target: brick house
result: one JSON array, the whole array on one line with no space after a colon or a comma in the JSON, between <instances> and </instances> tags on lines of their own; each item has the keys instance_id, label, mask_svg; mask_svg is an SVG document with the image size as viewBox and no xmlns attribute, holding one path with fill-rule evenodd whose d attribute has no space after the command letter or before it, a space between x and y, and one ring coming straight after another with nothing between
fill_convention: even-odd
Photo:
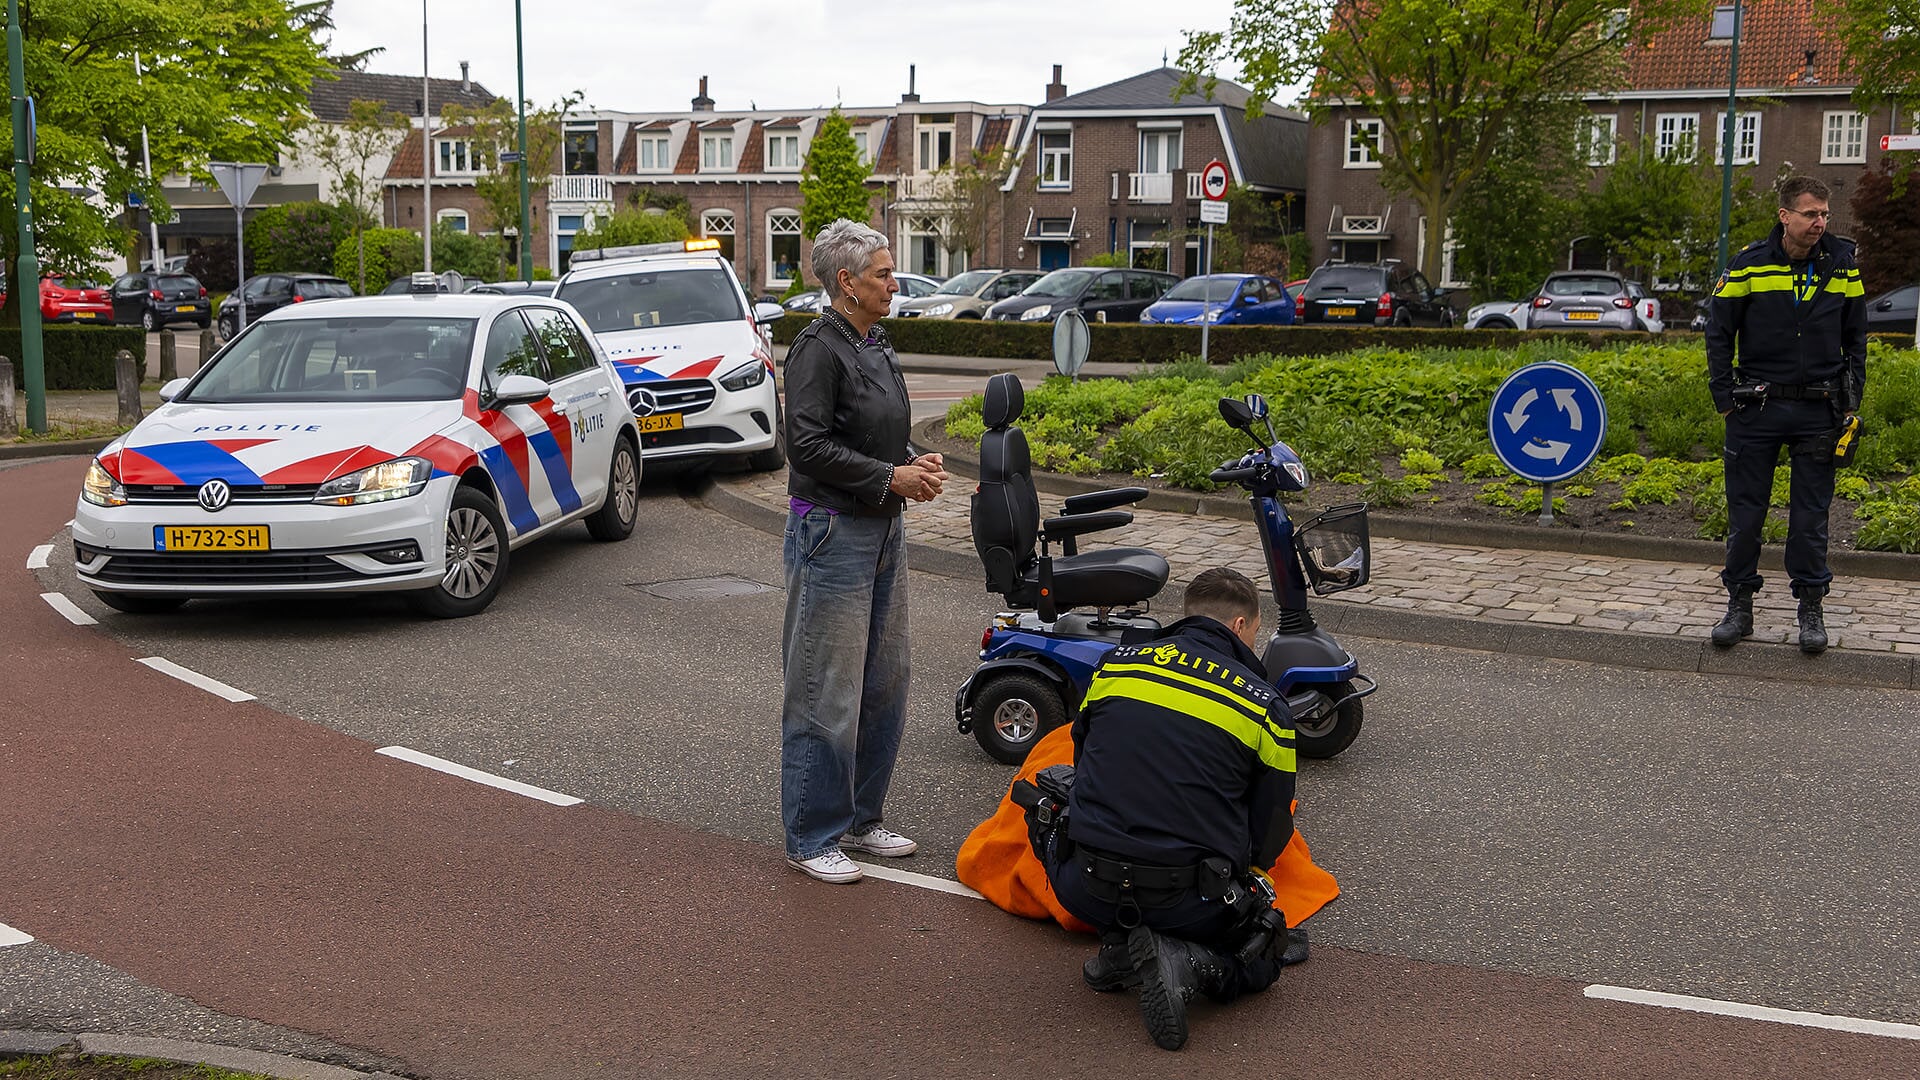
<instances>
[{"instance_id":1,"label":"brick house","mask_svg":"<svg viewBox=\"0 0 1920 1080\"><path fill-rule=\"evenodd\" d=\"M1054 79L1018 146L1019 164L1003 184L1008 206L995 265L1050 269L1080 263L1098 253L1127 252L1133 265L1152 264L1190 275L1201 272L1203 226L1199 225L1200 174L1207 161L1218 159L1227 165L1230 181L1270 196L1302 195L1307 185L1308 131L1303 114L1276 108L1251 121L1245 114L1248 91L1232 83L1220 81L1211 100L1195 94L1173 96L1183 73L1167 66L1069 96L1055 65ZM1168 251L1175 241L1185 246L1179 257Z\"/></svg>"},{"instance_id":2,"label":"brick house","mask_svg":"<svg viewBox=\"0 0 1920 1080\"><path fill-rule=\"evenodd\" d=\"M1880 166L1879 136L1914 129L1913 120L1890 108L1863 115L1850 101L1853 81L1844 54L1811 0L1745 0L1740 37L1734 164L1764 189L1783 165L1821 178L1833 187L1834 231L1844 234L1851 228L1850 196L1862 173ZM1732 6L1723 6L1697 22L1684 23L1629 49L1624 88L1586 95L1593 121L1581 140L1597 184L1614 162L1650 137L1661 154L1719 156L1728 94ZM1354 108L1337 104L1315 110L1311 139L1306 221L1314 260L1339 259L1357 263L1388 257L1418 263L1424 254L1424 220L1412 199L1389 197L1378 181L1381 156L1393 152L1383 139L1379 121ZM1611 256L1579 237L1568 237L1560 262L1574 269L1608 266ZM1442 285L1466 285L1455 279L1450 250L1442 253ZM1733 237L1735 247L1755 238Z\"/></svg>"}]
</instances>

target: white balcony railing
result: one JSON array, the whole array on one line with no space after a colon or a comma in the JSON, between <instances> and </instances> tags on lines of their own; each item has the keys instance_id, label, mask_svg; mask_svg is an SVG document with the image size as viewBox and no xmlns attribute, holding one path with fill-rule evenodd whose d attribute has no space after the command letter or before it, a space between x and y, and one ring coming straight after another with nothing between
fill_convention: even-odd
<instances>
[{"instance_id":1,"label":"white balcony railing","mask_svg":"<svg viewBox=\"0 0 1920 1080\"><path fill-rule=\"evenodd\" d=\"M898 197L903 201L920 201L933 202L950 200L952 196L952 186L950 177L943 175L906 175L898 179Z\"/></svg>"},{"instance_id":2,"label":"white balcony railing","mask_svg":"<svg viewBox=\"0 0 1920 1080\"><path fill-rule=\"evenodd\" d=\"M1173 178L1171 173L1129 173L1128 178L1128 198L1131 202L1167 204L1172 203Z\"/></svg>"},{"instance_id":3,"label":"white balcony railing","mask_svg":"<svg viewBox=\"0 0 1920 1080\"><path fill-rule=\"evenodd\" d=\"M1197 171L1189 171L1185 174L1186 182L1186 199L1191 202L1203 199L1204 195L1202 180L1203 173Z\"/></svg>"},{"instance_id":4,"label":"white balcony railing","mask_svg":"<svg viewBox=\"0 0 1920 1080\"><path fill-rule=\"evenodd\" d=\"M550 182L549 201L553 203L610 203L613 198L613 181L609 177L593 175L565 175L553 177Z\"/></svg>"}]
</instances>

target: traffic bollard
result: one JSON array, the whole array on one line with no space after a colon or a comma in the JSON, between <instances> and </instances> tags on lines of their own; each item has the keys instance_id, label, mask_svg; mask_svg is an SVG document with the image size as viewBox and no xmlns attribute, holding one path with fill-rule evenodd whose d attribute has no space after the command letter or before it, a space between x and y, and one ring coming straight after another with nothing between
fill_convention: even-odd
<instances>
[{"instance_id":1,"label":"traffic bollard","mask_svg":"<svg viewBox=\"0 0 1920 1080\"><path fill-rule=\"evenodd\" d=\"M0 438L7 439L16 438L19 433L15 410L14 368L11 359L0 355Z\"/></svg>"},{"instance_id":2,"label":"traffic bollard","mask_svg":"<svg viewBox=\"0 0 1920 1080\"><path fill-rule=\"evenodd\" d=\"M203 366L212 355L217 347L215 331L211 327L200 331L200 350L196 362L196 371L199 366Z\"/></svg>"},{"instance_id":3,"label":"traffic bollard","mask_svg":"<svg viewBox=\"0 0 1920 1080\"><path fill-rule=\"evenodd\" d=\"M159 334L159 379L162 385L178 377L176 343L175 333L169 329L162 329Z\"/></svg>"},{"instance_id":4,"label":"traffic bollard","mask_svg":"<svg viewBox=\"0 0 1920 1080\"><path fill-rule=\"evenodd\" d=\"M145 365L137 364L131 351L123 349L117 351L114 358L118 399L118 423L124 427L136 424L142 419L142 409L140 393L142 368Z\"/></svg>"}]
</instances>

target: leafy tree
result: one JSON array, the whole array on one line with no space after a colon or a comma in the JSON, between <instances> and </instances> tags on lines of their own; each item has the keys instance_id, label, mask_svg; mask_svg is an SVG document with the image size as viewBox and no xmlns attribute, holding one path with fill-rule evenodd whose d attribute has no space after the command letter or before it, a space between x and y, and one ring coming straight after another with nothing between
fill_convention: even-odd
<instances>
[{"instance_id":1,"label":"leafy tree","mask_svg":"<svg viewBox=\"0 0 1920 1080\"><path fill-rule=\"evenodd\" d=\"M434 227L433 243L436 271L455 271L470 279L486 281L499 280L506 275L506 246L503 238L456 229L443 221Z\"/></svg>"},{"instance_id":2,"label":"leafy tree","mask_svg":"<svg viewBox=\"0 0 1920 1080\"><path fill-rule=\"evenodd\" d=\"M657 210L680 218L685 224L690 236L695 227L695 217L689 200L684 193L647 186L634 189L627 197L628 205L643 210Z\"/></svg>"},{"instance_id":3,"label":"leafy tree","mask_svg":"<svg viewBox=\"0 0 1920 1080\"><path fill-rule=\"evenodd\" d=\"M259 272L290 271L331 272L335 252L341 240L354 236L365 218L347 204L333 205L317 202L303 202L267 207L254 214L248 223L247 238L249 251Z\"/></svg>"},{"instance_id":4,"label":"leafy tree","mask_svg":"<svg viewBox=\"0 0 1920 1080\"><path fill-rule=\"evenodd\" d=\"M692 235L684 219L674 214L628 207L618 209L608 218L596 220L591 228L574 234L572 250L669 242L687 239Z\"/></svg>"},{"instance_id":5,"label":"leafy tree","mask_svg":"<svg viewBox=\"0 0 1920 1080\"><path fill-rule=\"evenodd\" d=\"M1651 284L1654 277L1704 286L1712 275L1717 258L1722 178L1721 166L1701 155L1694 161L1659 154L1651 137L1633 151L1622 153L1599 188L1582 199L1581 212L1586 232L1623 260L1626 267ZM1776 220L1777 201L1771 183L1756 187L1752 168L1736 169L1729 237L1734 250L1767 234Z\"/></svg>"},{"instance_id":6,"label":"leafy tree","mask_svg":"<svg viewBox=\"0 0 1920 1080\"><path fill-rule=\"evenodd\" d=\"M843 218L865 224L872 219L871 195L865 184L872 168L861 159L847 119L836 107L820 125L812 141L803 165L800 186L802 194L801 223L803 235L810 240L831 222Z\"/></svg>"},{"instance_id":7,"label":"leafy tree","mask_svg":"<svg viewBox=\"0 0 1920 1080\"><path fill-rule=\"evenodd\" d=\"M1835 24L1856 83L1852 98L1861 109L1868 110L1891 104L1904 105L1909 112L1920 108L1920 0L1840 0Z\"/></svg>"},{"instance_id":8,"label":"leafy tree","mask_svg":"<svg viewBox=\"0 0 1920 1080\"><path fill-rule=\"evenodd\" d=\"M1582 182L1591 172L1575 158L1575 127L1588 112L1574 104L1546 106L1531 121L1512 124L1485 170L1466 187L1454 216L1455 276L1471 282L1475 300L1510 299L1529 295L1558 264L1565 240L1577 231Z\"/></svg>"},{"instance_id":9,"label":"leafy tree","mask_svg":"<svg viewBox=\"0 0 1920 1080\"><path fill-rule=\"evenodd\" d=\"M1910 158L1897 165L1892 155L1883 156L1878 170L1862 174L1851 200L1864 284L1870 295L1920 280L1920 163Z\"/></svg>"},{"instance_id":10,"label":"leafy tree","mask_svg":"<svg viewBox=\"0 0 1920 1080\"><path fill-rule=\"evenodd\" d=\"M141 167L140 137L143 124L148 132L153 176L190 172L204 176L207 160L270 161L306 115L309 84L326 67L321 36L331 27L332 3L279 0L117 0L107 5L84 0L36 0L20 6L26 89L37 105L38 139L31 194L40 257L46 267L93 265L103 253L130 249L119 219L128 194L137 191L162 221L172 215L160 186ZM0 176L0 220L14 221L17 198L10 171ZM0 251L9 281L16 276L17 232L0 229ZM0 132L0 155L11 161L11 128ZM17 296L9 302L3 321L18 323ZM84 186L104 195L101 206L78 192ZM136 54L144 62L144 75L135 75Z\"/></svg>"},{"instance_id":11,"label":"leafy tree","mask_svg":"<svg viewBox=\"0 0 1920 1080\"><path fill-rule=\"evenodd\" d=\"M1091 267L1125 268L1131 265L1129 253L1125 251L1097 252L1081 261L1080 265Z\"/></svg>"},{"instance_id":12,"label":"leafy tree","mask_svg":"<svg viewBox=\"0 0 1920 1080\"><path fill-rule=\"evenodd\" d=\"M227 292L237 287L239 280L238 253L235 240L222 237L205 243L188 253L184 266L186 273L196 278L210 291ZM250 276L257 271L257 253L250 243L246 255L246 275Z\"/></svg>"},{"instance_id":13,"label":"leafy tree","mask_svg":"<svg viewBox=\"0 0 1920 1080\"><path fill-rule=\"evenodd\" d=\"M348 120L343 124L318 124L311 150L326 174L332 179L336 197L351 213L349 221L356 252L352 272L338 275L356 283L357 292L366 293L369 278L363 265L361 244L364 231L378 219L385 175L373 164L392 154L409 128L409 120L376 101L356 100L350 103ZM371 280L383 283L376 275Z\"/></svg>"},{"instance_id":14,"label":"leafy tree","mask_svg":"<svg viewBox=\"0 0 1920 1080\"><path fill-rule=\"evenodd\" d=\"M518 149L518 116L512 101L499 97L477 109L450 103L442 114L446 126L469 126L469 157L478 171L473 185L483 210L484 228L490 231L515 230L523 250L538 240L538 214L533 224L520 221L520 169L525 168L530 192L544 187L553 176L563 135L563 115L583 99L577 90L545 109L526 104L527 156L522 166L501 166L500 153Z\"/></svg>"},{"instance_id":15,"label":"leafy tree","mask_svg":"<svg viewBox=\"0 0 1920 1080\"><path fill-rule=\"evenodd\" d=\"M1629 17L1619 17L1621 0L1476 0L1454 5L1425 0L1237 0L1228 31L1189 32L1179 65L1190 72L1212 73L1229 57L1237 61L1252 94L1247 111L1255 116L1279 89L1311 78L1313 103L1340 106L1382 121L1380 183L1412 198L1427 218L1424 273L1437 281L1447 221L1454 218L1469 187L1485 171L1514 123L1542 106L1618 84L1624 68L1624 47L1702 9L1699 0L1637 0ZM1213 89L1214 76L1189 74L1179 90Z\"/></svg>"},{"instance_id":16,"label":"leafy tree","mask_svg":"<svg viewBox=\"0 0 1920 1080\"><path fill-rule=\"evenodd\" d=\"M1001 187L1012 168L1015 158L1013 151L1003 149L964 164L952 164L937 171L948 207L939 220L943 246L950 252L965 252L971 265L973 257L987 248L995 215L1003 207Z\"/></svg>"},{"instance_id":17,"label":"leafy tree","mask_svg":"<svg viewBox=\"0 0 1920 1080\"><path fill-rule=\"evenodd\" d=\"M363 262L365 278L374 293L396 278L425 269L424 247L421 235L413 230L397 228L373 228L357 236L344 238L335 251L333 261L334 275L350 281L359 273ZM360 289L363 294L370 290Z\"/></svg>"}]
</instances>

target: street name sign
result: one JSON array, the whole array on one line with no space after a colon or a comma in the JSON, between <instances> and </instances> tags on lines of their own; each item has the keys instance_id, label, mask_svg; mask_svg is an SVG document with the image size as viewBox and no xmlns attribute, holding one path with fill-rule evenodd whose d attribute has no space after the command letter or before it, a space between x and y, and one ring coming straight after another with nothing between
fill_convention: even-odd
<instances>
[{"instance_id":1,"label":"street name sign","mask_svg":"<svg viewBox=\"0 0 1920 1080\"><path fill-rule=\"evenodd\" d=\"M1913 151L1920 150L1920 134L1891 134L1881 136L1880 146L1883 151Z\"/></svg>"},{"instance_id":2,"label":"street name sign","mask_svg":"<svg viewBox=\"0 0 1920 1080\"><path fill-rule=\"evenodd\" d=\"M1230 204L1224 201L1209 199L1200 204L1199 220L1206 224L1227 224Z\"/></svg>"}]
</instances>

